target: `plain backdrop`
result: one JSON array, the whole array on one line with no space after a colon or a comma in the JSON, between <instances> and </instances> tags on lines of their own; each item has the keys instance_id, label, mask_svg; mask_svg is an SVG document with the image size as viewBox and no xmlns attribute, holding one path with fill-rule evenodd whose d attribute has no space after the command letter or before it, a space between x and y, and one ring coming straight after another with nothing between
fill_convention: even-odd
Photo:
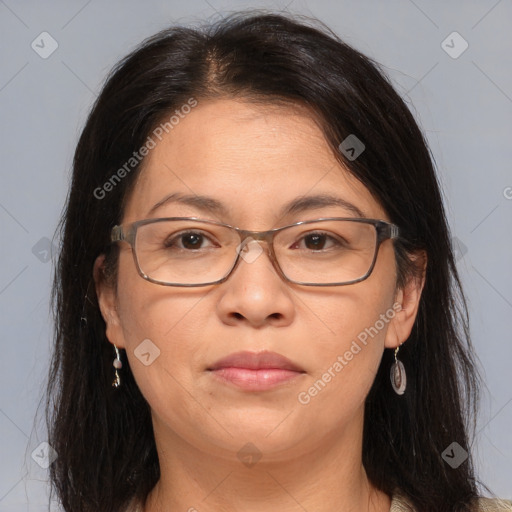
<instances>
[{"instance_id":1,"label":"plain backdrop","mask_svg":"<svg viewBox=\"0 0 512 512\"><path fill-rule=\"evenodd\" d=\"M511 0L435 1L417 0L361 1L296 0L259 2L204 0L40 1L0 0L0 124L1 128L0 195L0 309L1 313L0 400L0 512L47 511L47 470L36 463L38 453L44 449L45 434L43 422L34 420L44 389L52 338L49 298L52 273L52 239L66 197L74 148L88 112L110 67L146 37L171 24L195 24L239 9L262 8L311 15L325 22L347 42L381 63L425 132L437 164L458 257L458 264L470 305L472 336L486 383L476 439L468 449L475 457L481 478L499 497L512 498L512 338L511 334L512 302L512 147L511 140L512 112L512 40L511 36L512 4Z\"/></svg>"}]
</instances>

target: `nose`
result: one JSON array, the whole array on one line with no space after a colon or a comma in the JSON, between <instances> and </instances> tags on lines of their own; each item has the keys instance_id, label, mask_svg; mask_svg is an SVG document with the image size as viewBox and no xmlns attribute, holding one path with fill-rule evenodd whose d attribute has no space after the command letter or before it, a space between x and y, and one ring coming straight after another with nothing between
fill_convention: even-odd
<instances>
[{"instance_id":1,"label":"nose","mask_svg":"<svg viewBox=\"0 0 512 512\"><path fill-rule=\"evenodd\" d=\"M246 323L254 327L261 327L267 324L278 326L284 326L289 324L294 320L295 308L293 300L293 293L288 284L281 276L273 265L267 244L249 237L239 247L240 254L238 264L227 280L219 285L220 298L217 304L217 311L222 321L230 325Z\"/></svg>"}]
</instances>

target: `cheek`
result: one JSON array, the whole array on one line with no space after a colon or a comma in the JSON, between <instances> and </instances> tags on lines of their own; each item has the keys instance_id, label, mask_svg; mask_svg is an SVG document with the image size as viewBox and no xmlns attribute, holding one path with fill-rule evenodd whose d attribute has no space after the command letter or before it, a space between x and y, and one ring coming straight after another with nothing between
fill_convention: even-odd
<instances>
[{"instance_id":1,"label":"cheek","mask_svg":"<svg viewBox=\"0 0 512 512\"><path fill-rule=\"evenodd\" d=\"M322 297L314 308L321 322L310 314L309 329L312 333L315 322L324 334L315 338L314 348L308 348L308 359L315 370L305 386L301 388L302 395L297 396L299 403L306 405L319 416L337 415L341 418L358 408L363 402L372 385L382 357L387 329L393 329L392 322L395 315L393 307L395 286L394 254L388 250L379 255L381 265L377 264L371 276L366 280L333 292L332 295Z\"/></svg>"},{"instance_id":2,"label":"cheek","mask_svg":"<svg viewBox=\"0 0 512 512\"><path fill-rule=\"evenodd\" d=\"M308 329L311 333L317 332L315 343L322 353L331 357L335 354L343 353L352 346L353 342L357 342L362 348L361 352L381 351L385 335L394 315L393 305L395 288L394 273L389 271L389 267L376 268L367 280L334 290L328 294L325 293L312 297L303 312L303 317L307 319Z\"/></svg>"},{"instance_id":3,"label":"cheek","mask_svg":"<svg viewBox=\"0 0 512 512\"><path fill-rule=\"evenodd\" d=\"M160 352L159 356L172 366L178 366L186 361L190 365L189 357L197 353L201 343L204 315L194 314L194 310L201 298L196 296L184 295L180 292L174 293L164 289L165 296L152 290L149 294L140 289L125 299L120 310L120 317L127 348L136 354L139 350L138 346L146 340L150 340Z\"/></svg>"},{"instance_id":4,"label":"cheek","mask_svg":"<svg viewBox=\"0 0 512 512\"><path fill-rule=\"evenodd\" d=\"M374 302L353 300L341 301L336 316L326 315L336 319L331 321L329 328L333 330L328 335L320 337L315 345L316 358L315 365L317 369L316 376L329 373L339 375L341 379L330 379L334 381L349 379L348 387L352 384L372 380L377 370L379 362L382 356L386 334L391 325L394 311L388 301L379 300ZM324 380L329 380L328 374Z\"/></svg>"},{"instance_id":5,"label":"cheek","mask_svg":"<svg viewBox=\"0 0 512 512\"><path fill-rule=\"evenodd\" d=\"M195 314L207 292L203 289L187 290L156 285L145 280L138 275L130 258L120 259L117 295L118 295L118 314L125 344L127 356L136 381L145 396L158 391L163 387L168 389L173 377L179 382L186 386L190 383L192 373L199 365L196 354L200 354L201 336L207 316Z\"/></svg>"},{"instance_id":6,"label":"cheek","mask_svg":"<svg viewBox=\"0 0 512 512\"><path fill-rule=\"evenodd\" d=\"M364 402L373 383L383 354L385 334L390 325L390 316L386 317L387 323L379 316L390 310L381 304L369 304L367 301L362 309L357 301L353 301L341 314L335 328L338 335L316 345L316 350L310 359L316 369L301 387L296 397L304 421L314 423L319 431L336 430L349 422L352 418L363 410Z\"/></svg>"}]
</instances>

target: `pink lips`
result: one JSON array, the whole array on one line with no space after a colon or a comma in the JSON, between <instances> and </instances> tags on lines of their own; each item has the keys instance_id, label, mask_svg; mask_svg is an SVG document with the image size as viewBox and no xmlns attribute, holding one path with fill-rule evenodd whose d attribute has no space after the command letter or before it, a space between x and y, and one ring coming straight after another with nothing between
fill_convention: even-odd
<instances>
[{"instance_id":1,"label":"pink lips","mask_svg":"<svg viewBox=\"0 0 512 512\"><path fill-rule=\"evenodd\" d=\"M285 357L273 352L262 352L258 353L250 352L238 352L231 355L218 361L208 369L221 379L229 382L241 388L252 391L257 391L269 389L291 380L306 372L300 368Z\"/></svg>"}]
</instances>

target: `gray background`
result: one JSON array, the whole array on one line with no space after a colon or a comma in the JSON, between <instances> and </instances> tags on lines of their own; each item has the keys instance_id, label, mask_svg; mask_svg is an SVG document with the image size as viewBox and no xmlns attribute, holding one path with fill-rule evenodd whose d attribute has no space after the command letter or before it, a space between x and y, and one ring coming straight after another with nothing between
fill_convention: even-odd
<instances>
[{"instance_id":1,"label":"gray background","mask_svg":"<svg viewBox=\"0 0 512 512\"><path fill-rule=\"evenodd\" d=\"M510 269L512 238L512 184L511 159L512 80L510 23L512 12L511 0L454 1L398 0L380 2L309 0L254 2L210 0L166 1L30 1L0 0L0 83L1 159L0 216L1 229L0 268L1 354L0 365L0 511L45 511L47 470L38 466L30 455L45 439L43 424L34 420L46 377L52 330L49 309L49 289L52 273L48 250L67 192L70 165L78 135L107 70L145 37L172 23L192 23L243 8L262 7L312 15L324 21L346 41L382 63L425 131L437 163L459 256L458 264L470 302L471 325L475 344L486 382L476 442L469 448L475 456L482 479L498 496L512 498L512 396L511 361L512 273ZM56 51L44 60L30 45L45 30L59 43ZM462 40L443 41L456 30L470 46L456 59L444 50L460 53Z\"/></svg>"}]
</instances>

